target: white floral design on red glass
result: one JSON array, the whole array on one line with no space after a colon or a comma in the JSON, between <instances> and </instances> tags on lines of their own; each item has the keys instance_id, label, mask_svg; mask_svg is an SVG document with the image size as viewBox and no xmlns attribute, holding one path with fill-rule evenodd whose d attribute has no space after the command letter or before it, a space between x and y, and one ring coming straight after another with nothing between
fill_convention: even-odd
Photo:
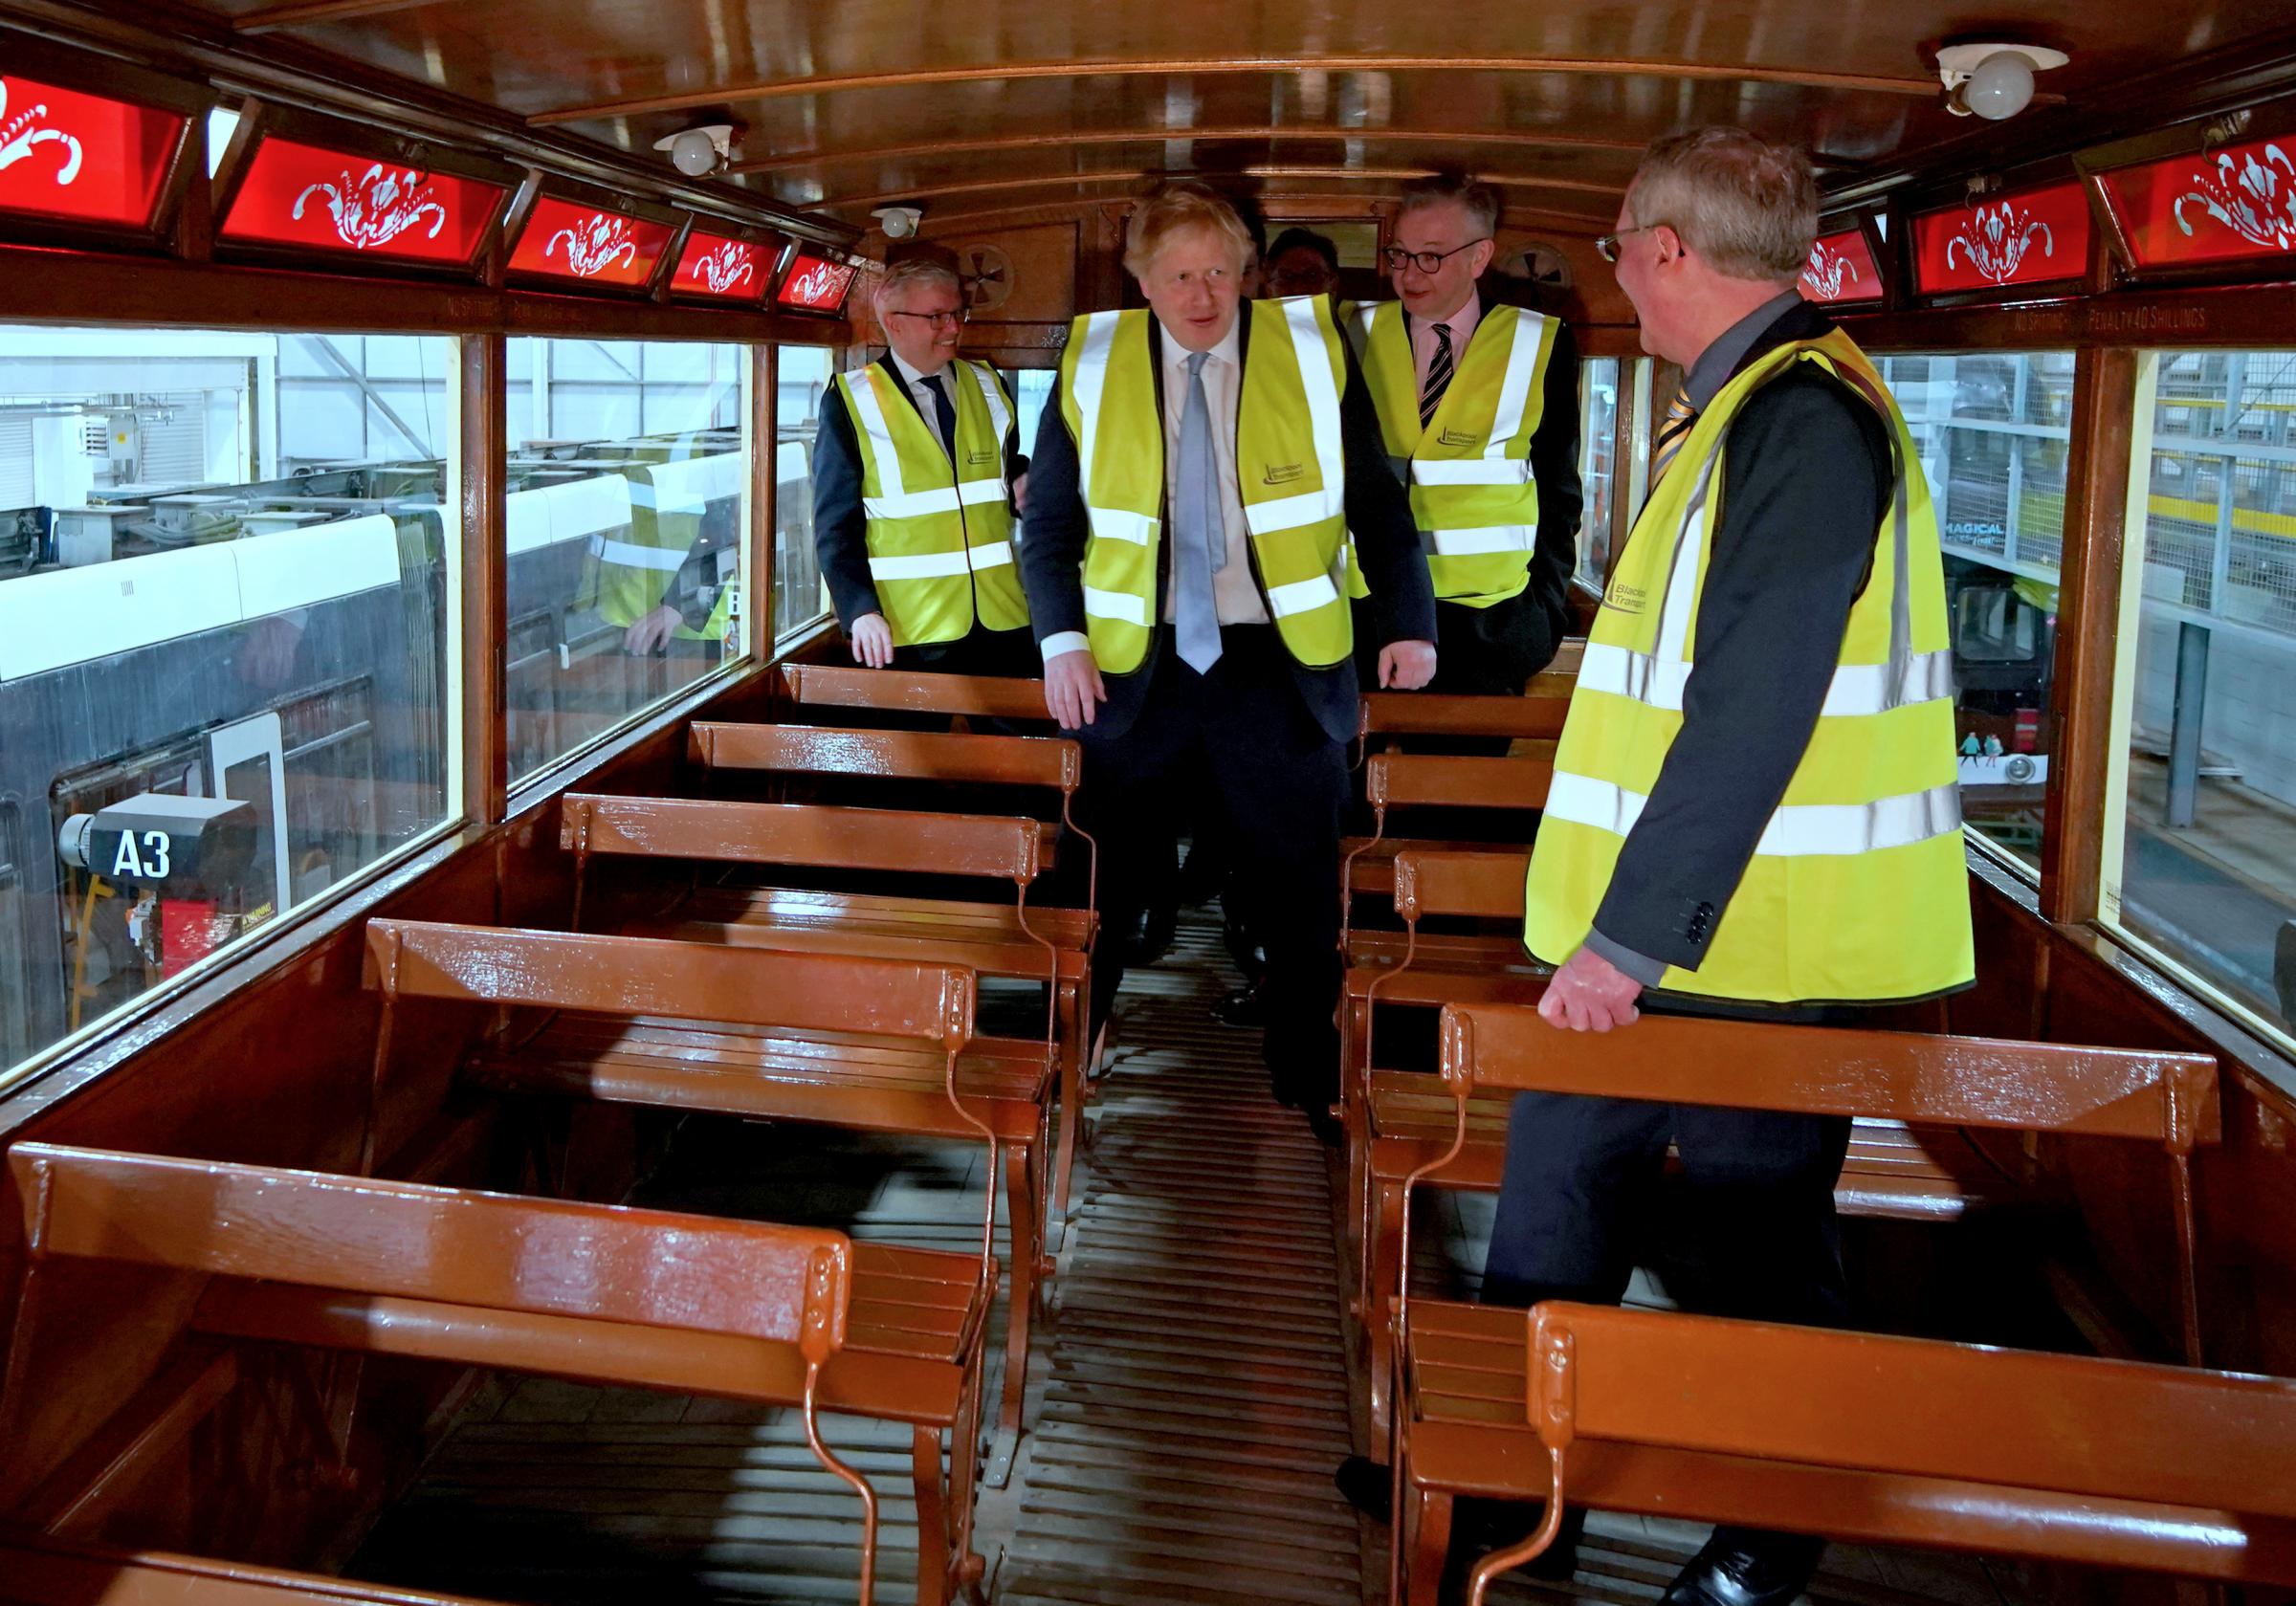
<instances>
[{"instance_id":1,"label":"white floral design on red glass","mask_svg":"<svg viewBox=\"0 0 2296 1606\"><path fill-rule=\"evenodd\" d=\"M695 261L692 276L704 282L713 294L726 295L755 275L750 248L728 240L704 253Z\"/></svg>"},{"instance_id":2,"label":"white floral design on red glass","mask_svg":"<svg viewBox=\"0 0 2296 1606\"><path fill-rule=\"evenodd\" d=\"M2041 242L2042 256L2053 256L2053 236L2048 225L2033 218L2030 211L2005 200L1993 205L1975 207L1947 246L1947 267L1954 268L1956 252L1966 252L1971 265L1982 276L1997 284L2005 283L2017 275L2036 238Z\"/></svg>"},{"instance_id":3,"label":"white floral design on red glass","mask_svg":"<svg viewBox=\"0 0 2296 1606\"><path fill-rule=\"evenodd\" d=\"M585 221L559 230L545 246L544 257L552 255L563 241L568 267L578 277L591 277L614 266L633 263L638 250L628 218L598 212Z\"/></svg>"},{"instance_id":4,"label":"white floral design on red glass","mask_svg":"<svg viewBox=\"0 0 2296 1606\"><path fill-rule=\"evenodd\" d=\"M2296 166L2277 144L2265 145L2263 162L2251 153L2237 160L2229 153L2219 156L2214 174L2204 170L2194 175L2192 182L2200 187L2176 200L2174 212L2181 231L2189 237L2196 231L2184 213L2188 203L2198 203L2206 213L2252 243L2284 251L2296 250Z\"/></svg>"},{"instance_id":5,"label":"white floral design on red glass","mask_svg":"<svg viewBox=\"0 0 2296 1606\"><path fill-rule=\"evenodd\" d=\"M1826 300L1837 298L1843 290L1845 274L1848 280L1855 281L1859 276L1857 265L1843 253L1831 250L1823 240L1813 243L1802 279L1817 297Z\"/></svg>"},{"instance_id":6,"label":"white floral design on red glass","mask_svg":"<svg viewBox=\"0 0 2296 1606\"><path fill-rule=\"evenodd\" d=\"M61 165L55 178L59 187L71 185L81 170L82 151L78 139L65 131L37 125L48 110L44 103L35 103L0 124L0 171L31 156L36 146L48 143L63 146ZM6 114L8 92L7 81L0 77L0 115Z\"/></svg>"},{"instance_id":7,"label":"white floral design on red glass","mask_svg":"<svg viewBox=\"0 0 2296 1606\"><path fill-rule=\"evenodd\" d=\"M811 306L818 306L835 298L843 290L852 271L848 267L828 261L816 263L792 282L785 292L785 297Z\"/></svg>"},{"instance_id":8,"label":"white floral design on red glass","mask_svg":"<svg viewBox=\"0 0 2296 1606\"><path fill-rule=\"evenodd\" d=\"M434 197L424 175L377 164L355 182L346 168L339 186L322 182L311 185L298 195L291 209L291 217L300 221L313 194L323 193L340 239L361 252L379 248L430 218L427 238L436 238L449 219L444 205Z\"/></svg>"}]
</instances>

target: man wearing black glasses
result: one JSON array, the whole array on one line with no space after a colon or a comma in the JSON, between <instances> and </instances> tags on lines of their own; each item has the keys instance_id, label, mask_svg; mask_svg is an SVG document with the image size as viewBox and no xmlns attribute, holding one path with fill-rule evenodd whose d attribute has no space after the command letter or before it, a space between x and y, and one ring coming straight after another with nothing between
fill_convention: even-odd
<instances>
[{"instance_id":1,"label":"man wearing black glasses","mask_svg":"<svg viewBox=\"0 0 2296 1606\"><path fill-rule=\"evenodd\" d=\"M1552 660L1567 627L1566 587L1576 564L1576 535L1582 499L1578 468L1578 405L1576 343L1561 319L1513 306L1487 304L1477 282L1494 260L1498 205L1492 189L1452 173L1407 185L1384 259L1398 300L1363 310L1355 323L1364 372L1378 407L1391 464L1408 488L1438 600L1438 691L1512 695Z\"/></svg>"},{"instance_id":2,"label":"man wearing black glasses","mask_svg":"<svg viewBox=\"0 0 2296 1606\"><path fill-rule=\"evenodd\" d=\"M950 268L929 259L901 262L889 270L874 303L890 349L875 364L838 376L824 402L813 457L814 534L821 571L857 663L949 672L1032 675L1038 671L1014 547L1016 515L1028 462L1018 451L1014 406L993 368L956 357L966 317L960 284Z\"/></svg>"}]
</instances>

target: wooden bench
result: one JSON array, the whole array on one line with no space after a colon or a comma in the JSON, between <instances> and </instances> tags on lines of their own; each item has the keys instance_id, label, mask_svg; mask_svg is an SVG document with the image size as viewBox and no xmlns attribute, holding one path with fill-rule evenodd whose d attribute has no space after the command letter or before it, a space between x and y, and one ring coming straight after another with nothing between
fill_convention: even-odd
<instances>
[{"instance_id":1,"label":"wooden bench","mask_svg":"<svg viewBox=\"0 0 2296 1606\"><path fill-rule=\"evenodd\" d=\"M1353 930L1353 900L1358 894L1393 895L1395 855L1407 850L1443 851L1490 850L1492 843L1430 841L1388 834L1390 811L1429 806L1525 813L1543 808L1553 778L1554 741L1537 741L1526 752L1500 757L1377 754L1366 761L1365 793L1375 823L1372 836L1343 839L1342 933Z\"/></svg>"},{"instance_id":2,"label":"wooden bench","mask_svg":"<svg viewBox=\"0 0 2296 1606\"><path fill-rule=\"evenodd\" d=\"M1042 679L916 672L813 664L786 663L780 667L784 684L794 705L874 710L932 715L979 717L1050 723Z\"/></svg>"},{"instance_id":3,"label":"wooden bench","mask_svg":"<svg viewBox=\"0 0 2296 1606\"><path fill-rule=\"evenodd\" d=\"M188 1321L192 1332L237 1343L288 1344L369 1355L406 1356L797 1408L814 1457L863 1501L860 1598L872 1598L877 1528L876 1493L821 1440L817 1412L833 1410L914 1424L919 1514L919 1601L940 1603L981 1571L970 1551L972 1448L978 1429L982 1332L993 1285L973 1256L853 1245L842 1233L274 1168L21 1143L9 1155L23 1208L27 1259L19 1318L19 1354L26 1324L75 1321L74 1284L58 1281L59 1262L103 1262L200 1278ZM419 940L393 945L393 963L411 971L426 963ZM9 1390L20 1401L41 1379L11 1375ZM334 1424L339 1454L348 1449L348 1419ZM952 1437L944 1477L940 1437Z\"/></svg>"},{"instance_id":4,"label":"wooden bench","mask_svg":"<svg viewBox=\"0 0 2296 1606\"><path fill-rule=\"evenodd\" d=\"M1081 1124L1085 1018L1095 920L1092 911L1028 904L1027 895L1041 869L1041 841L1030 819L815 805L574 794L561 801L561 844L576 857L575 926L581 926L592 857L610 856L1011 881L1016 900L1007 906L913 896L760 887L698 886L665 908L620 924L623 934L707 943L952 964L996 978L1049 981L1045 1046L1057 1062L1058 1119L1053 1134L1051 1186L1037 1195L1046 1213L1063 1216ZM939 741L1020 739L940 737Z\"/></svg>"},{"instance_id":5,"label":"wooden bench","mask_svg":"<svg viewBox=\"0 0 2296 1606\"><path fill-rule=\"evenodd\" d=\"M1534 675L1521 696L1415 692L1368 692L1362 694L1358 734L1360 753L1368 757L1376 737L1412 735L1550 740L1560 736L1585 647L1583 638L1566 639L1547 669Z\"/></svg>"},{"instance_id":6,"label":"wooden bench","mask_svg":"<svg viewBox=\"0 0 2296 1606\"><path fill-rule=\"evenodd\" d=\"M1647 1015L1630 1027L1596 1035L1552 1027L1523 1004L1446 1004L1440 1026L1441 1077L1450 1112L1448 1142L1413 1167L1395 1188L1393 1276L1382 1279L1365 1325L1373 1336L1375 1415L1384 1420L1399 1312L1407 1307L1411 1195L1423 1183L1496 1187L1505 1108L1514 1094L1532 1090L1821 1115L1882 1118L1913 1126L2047 1133L2157 1142L2168 1158L2176 1251L2178 1335L2188 1361L2203 1358L2197 1281L2197 1222L2190 1160L2195 1148L2221 1136L2214 1059L2200 1055L1802 1025L1777 1025ZM1459 1166L1475 1150L1472 1172Z\"/></svg>"},{"instance_id":7,"label":"wooden bench","mask_svg":"<svg viewBox=\"0 0 2296 1606\"><path fill-rule=\"evenodd\" d=\"M386 1015L376 1058L379 1081L397 1003L407 999L472 1001L554 1011L539 1029L493 1039L462 1067L466 1080L494 1090L812 1123L988 1145L980 1269L992 1291L998 1282L993 1242L999 1167L1006 1184L1012 1271L996 1472L1004 1472L1019 1433L1041 1254L1038 1212L1050 1056L1041 1043L973 1036L976 983L970 971L944 965L669 940L377 919L368 922L366 982L383 994Z\"/></svg>"},{"instance_id":8,"label":"wooden bench","mask_svg":"<svg viewBox=\"0 0 2296 1606\"><path fill-rule=\"evenodd\" d=\"M35 1537L0 1539L0 1595L13 1606L485 1606L467 1598L233 1562L222 1562L165 1552L115 1551Z\"/></svg>"}]
</instances>

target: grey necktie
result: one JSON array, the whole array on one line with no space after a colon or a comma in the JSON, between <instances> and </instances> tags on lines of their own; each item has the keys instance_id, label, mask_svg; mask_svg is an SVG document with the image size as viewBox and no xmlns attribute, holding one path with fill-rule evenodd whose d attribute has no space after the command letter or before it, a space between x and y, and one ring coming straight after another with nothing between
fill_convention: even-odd
<instances>
[{"instance_id":1,"label":"grey necktie","mask_svg":"<svg viewBox=\"0 0 2296 1606\"><path fill-rule=\"evenodd\" d=\"M1193 353L1186 359L1189 384L1182 415L1173 506L1175 581L1175 625L1178 649L1183 661L1200 673L1207 672L1223 652L1212 579L1225 564L1225 533L1214 463L1211 423L1202 371L1207 353Z\"/></svg>"}]
</instances>

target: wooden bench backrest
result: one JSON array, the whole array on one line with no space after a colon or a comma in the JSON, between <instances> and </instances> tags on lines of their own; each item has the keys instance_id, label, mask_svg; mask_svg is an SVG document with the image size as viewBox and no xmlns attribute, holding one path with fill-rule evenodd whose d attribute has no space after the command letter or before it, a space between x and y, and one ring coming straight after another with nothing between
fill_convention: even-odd
<instances>
[{"instance_id":1,"label":"wooden bench backrest","mask_svg":"<svg viewBox=\"0 0 2296 1606\"><path fill-rule=\"evenodd\" d=\"M1555 743L1542 741L1537 753L1498 757L1374 754L1366 764L1366 798L1375 809L1382 811L1391 806L1445 805L1502 809L1543 808L1553 777Z\"/></svg>"},{"instance_id":2,"label":"wooden bench backrest","mask_svg":"<svg viewBox=\"0 0 2296 1606\"><path fill-rule=\"evenodd\" d=\"M1450 852L1409 850L1396 855L1394 903L1399 916L1410 926L1428 916L1460 916L1519 920L1524 916L1528 854L1516 852Z\"/></svg>"},{"instance_id":3,"label":"wooden bench backrest","mask_svg":"<svg viewBox=\"0 0 2296 1606\"><path fill-rule=\"evenodd\" d=\"M596 854L967 876L1032 883L1042 870L1042 839L1039 822L1022 817L951 814L827 805L631 797L570 793L561 803L561 847L582 856Z\"/></svg>"},{"instance_id":4,"label":"wooden bench backrest","mask_svg":"<svg viewBox=\"0 0 2296 1606\"><path fill-rule=\"evenodd\" d=\"M105 1551L27 1534L0 1543L0 1573L7 1600L44 1606L480 1606L470 1599L328 1576L296 1573L239 1562L221 1562L163 1552Z\"/></svg>"},{"instance_id":5,"label":"wooden bench backrest","mask_svg":"<svg viewBox=\"0 0 2296 1606\"><path fill-rule=\"evenodd\" d=\"M907 672L809 664L784 664L781 670L792 700L800 705L878 709L915 713L1049 721L1042 679Z\"/></svg>"},{"instance_id":6,"label":"wooden bench backrest","mask_svg":"<svg viewBox=\"0 0 2296 1606\"><path fill-rule=\"evenodd\" d=\"M388 999L426 998L617 1015L655 1016L797 1030L846 1032L924 1040L954 1052L972 1039L977 983L972 970L954 966L632 937L373 918L366 929L366 983Z\"/></svg>"},{"instance_id":7,"label":"wooden bench backrest","mask_svg":"<svg viewBox=\"0 0 2296 1606\"><path fill-rule=\"evenodd\" d=\"M1559 737L1569 709L1572 680L1552 671L1535 678L1531 693L1517 697L1417 692L1369 692L1362 694L1358 737L1383 735L1475 736L1538 739Z\"/></svg>"},{"instance_id":8,"label":"wooden bench backrest","mask_svg":"<svg viewBox=\"0 0 2296 1606\"><path fill-rule=\"evenodd\" d=\"M1043 786L1072 794L1081 780L1080 750L1074 741L1059 738L894 731L850 730L830 727L695 721L689 728L689 753L695 761L714 769L937 781L948 782Z\"/></svg>"},{"instance_id":9,"label":"wooden bench backrest","mask_svg":"<svg viewBox=\"0 0 2296 1606\"><path fill-rule=\"evenodd\" d=\"M2148 1139L2184 1151L2220 1135L2214 1060L2206 1055L1804 1025L1778 1025L1646 1014L1631 1027L1600 1034L1549 1026L1534 1009L1516 1005L1445 1005L1441 1028L1442 1073L1456 1090L1535 1090L1829 1115L1882 1117L1914 1124L2023 1130Z\"/></svg>"},{"instance_id":10,"label":"wooden bench backrest","mask_svg":"<svg viewBox=\"0 0 2296 1606\"><path fill-rule=\"evenodd\" d=\"M850 1245L842 1233L237 1164L20 1142L10 1151L31 1255L74 1257L373 1295L415 1298L466 1307L714 1332L798 1346L818 1365L844 1342L850 1284Z\"/></svg>"},{"instance_id":11,"label":"wooden bench backrest","mask_svg":"<svg viewBox=\"0 0 2296 1606\"><path fill-rule=\"evenodd\" d=\"M1988 1484L2011 1501L2038 1494L2152 1502L2209 1510L2296 1518L2296 1380L1647 1311L1555 1303L1539 1307L1529 1322L1530 1419L1550 1445L1577 1437L1692 1449L1799 1464Z\"/></svg>"}]
</instances>

